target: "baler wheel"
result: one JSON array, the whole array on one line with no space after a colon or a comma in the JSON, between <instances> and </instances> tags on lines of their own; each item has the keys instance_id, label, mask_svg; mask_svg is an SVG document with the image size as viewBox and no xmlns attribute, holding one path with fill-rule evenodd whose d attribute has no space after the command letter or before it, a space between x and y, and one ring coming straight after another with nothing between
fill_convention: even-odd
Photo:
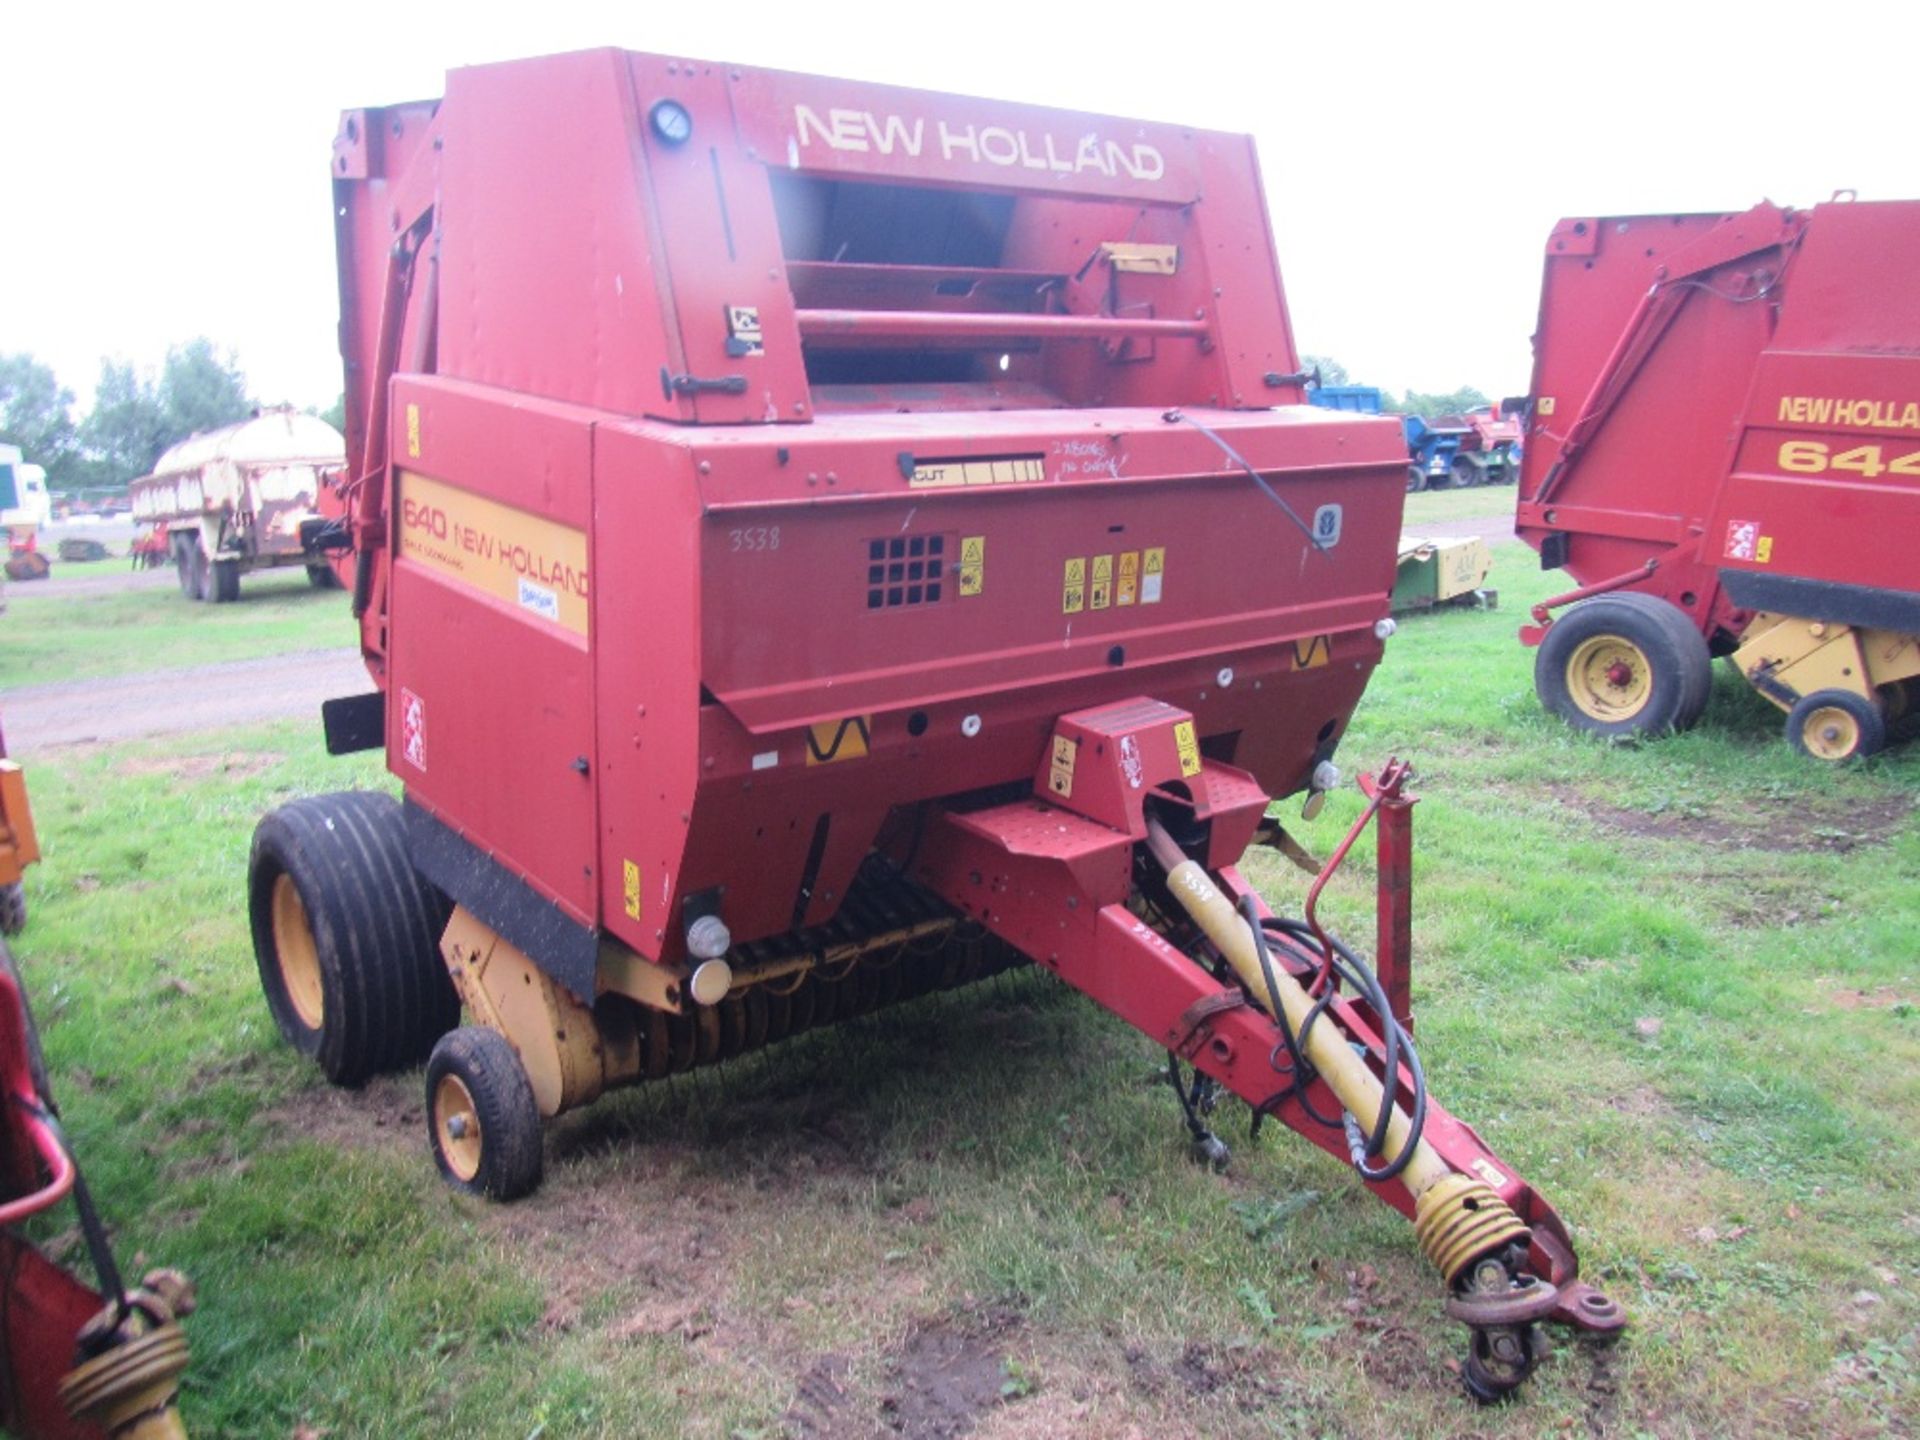
<instances>
[{"instance_id":1,"label":"baler wheel","mask_svg":"<svg viewBox=\"0 0 1920 1440\"><path fill-rule=\"evenodd\" d=\"M543 1167L541 1119L531 1084L511 1043L496 1030L468 1025L445 1034L434 1047L426 1069L426 1095L429 1136L437 1166L448 1181L461 1190L498 1201L518 1199L539 1186Z\"/></svg>"},{"instance_id":2,"label":"baler wheel","mask_svg":"<svg viewBox=\"0 0 1920 1440\"><path fill-rule=\"evenodd\" d=\"M249 909L257 964L269 1010L289 1044L317 1061L331 1082L352 1087L381 1072L406 1068L424 1059L436 1040L459 1021L459 1003L437 948L450 911L447 900L417 875L408 857L401 808L392 797L376 792L343 792L294 801L268 813L255 830L249 872Z\"/></svg>"},{"instance_id":3,"label":"baler wheel","mask_svg":"<svg viewBox=\"0 0 1920 1440\"><path fill-rule=\"evenodd\" d=\"M1423 491L1427 488L1427 476L1423 467L1416 464L1410 464L1408 470L1407 493L1415 493Z\"/></svg>"},{"instance_id":4,"label":"baler wheel","mask_svg":"<svg viewBox=\"0 0 1920 1440\"><path fill-rule=\"evenodd\" d=\"M1829 763L1839 763L1876 753L1886 744L1887 722L1878 704L1848 691L1820 690L1802 697L1793 707L1786 722L1787 739L1799 752Z\"/></svg>"},{"instance_id":5,"label":"baler wheel","mask_svg":"<svg viewBox=\"0 0 1920 1440\"><path fill-rule=\"evenodd\" d=\"M0 935L8 936L17 934L24 929L27 918L27 905L23 882L17 881L0 887Z\"/></svg>"},{"instance_id":6,"label":"baler wheel","mask_svg":"<svg viewBox=\"0 0 1920 1440\"><path fill-rule=\"evenodd\" d=\"M1705 641L1681 611L1657 597L1628 593L1597 597L1576 605L1551 626L1536 655L1535 689L1544 707L1578 729L1605 736L1656 735L1690 728L1703 712L1711 689L1711 661Z\"/></svg>"}]
</instances>

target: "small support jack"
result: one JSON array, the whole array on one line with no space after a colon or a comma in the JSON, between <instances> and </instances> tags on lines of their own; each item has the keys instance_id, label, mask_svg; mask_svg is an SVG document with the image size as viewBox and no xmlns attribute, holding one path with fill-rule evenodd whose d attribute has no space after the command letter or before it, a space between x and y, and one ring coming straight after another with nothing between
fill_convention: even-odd
<instances>
[{"instance_id":1,"label":"small support jack","mask_svg":"<svg viewBox=\"0 0 1920 1440\"><path fill-rule=\"evenodd\" d=\"M1191 1155L1195 1163L1206 1167L1215 1173L1225 1173L1231 1161L1231 1150L1200 1118L1212 1114L1217 1104L1218 1082L1196 1068L1191 1089L1184 1081L1177 1052L1168 1051L1168 1081L1180 1102L1185 1123L1191 1136Z\"/></svg>"}]
</instances>

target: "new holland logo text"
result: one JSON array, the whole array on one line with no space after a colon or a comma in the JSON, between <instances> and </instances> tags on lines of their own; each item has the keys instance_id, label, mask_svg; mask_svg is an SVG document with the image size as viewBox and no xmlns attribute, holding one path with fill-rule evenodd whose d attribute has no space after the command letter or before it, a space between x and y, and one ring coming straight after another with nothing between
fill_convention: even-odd
<instances>
[{"instance_id":1,"label":"new holland logo text","mask_svg":"<svg viewBox=\"0 0 1920 1440\"><path fill-rule=\"evenodd\" d=\"M1151 181L1162 179L1166 169L1164 155L1155 147L1140 141L1130 145L1089 132L1076 139L996 125L950 124L944 120L886 114L835 107L819 112L804 104L794 105L797 150L819 144L836 151L919 157L932 154L946 160L1063 174L1095 173L1104 177Z\"/></svg>"}]
</instances>

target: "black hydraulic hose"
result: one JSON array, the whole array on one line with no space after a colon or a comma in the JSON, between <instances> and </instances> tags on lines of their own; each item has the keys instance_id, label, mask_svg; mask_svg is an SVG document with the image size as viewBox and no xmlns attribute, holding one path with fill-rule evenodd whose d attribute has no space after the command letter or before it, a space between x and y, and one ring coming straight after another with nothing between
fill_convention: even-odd
<instances>
[{"instance_id":1,"label":"black hydraulic hose","mask_svg":"<svg viewBox=\"0 0 1920 1440\"><path fill-rule=\"evenodd\" d=\"M1407 1138L1399 1153L1385 1165L1372 1168L1356 1157L1354 1166L1363 1178L1375 1183L1396 1178L1410 1163L1423 1132L1428 1100L1424 1070L1410 1037L1392 1013L1387 997L1370 967L1341 942L1329 936L1333 954L1328 957L1340 977L1360 992L1381 1022L1385 1047L1382 1103L1371 1135L1367 1136L1363 1155L1372 1157L1382 1152L1399 1082L1399 1065L1403 1057L1412 1082L1412 1101ZM1319 944L1310 928L1300 921L1271 916L1261 924L1308 946ZM1331 989L1322 1001L1331 998Z\"/></svg>"},{"instance_id":2,"label":"black hydraulic hose","mask_svg":"<svg viewBox=\"0 0 1920 1440\"><path fill-rule=\"evenodd\" d=\"M1303 1112L1316 1123L1329 1128L1340 1128L1339 1118L1325 1116L1314 1107L1309 1097L1311 1084L1317 1077L1317 1071L1302 1051L1307 1034L1332 997L1331 988L1313 1007L1300 1034L1296 1037L1280 1000L1270 952L1262 926L1257 903L1252 894L1242 896L1240 910L1250 928L1267 990L1271 1013L1282 1036L1282 1044L1289 1053L1291 1088L1267 1102L1268 1107L1290 1094L1296 1097ZM1270 1063L1277 1072L1280 1067L1270 1058Z\"/></svg>"}]
</instances>

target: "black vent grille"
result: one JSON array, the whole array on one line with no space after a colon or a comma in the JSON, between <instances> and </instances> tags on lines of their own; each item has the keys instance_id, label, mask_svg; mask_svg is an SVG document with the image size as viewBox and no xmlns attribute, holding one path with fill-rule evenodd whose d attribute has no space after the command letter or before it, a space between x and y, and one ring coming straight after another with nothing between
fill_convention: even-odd
<instances>
[{"instance_id":1,"label":"black vent grille","mask_svg":"<svg viewBox=\"0 0 1920 1440\"><path fill-rule=\"evenodd\" d=\"M866 551L867 609L871 611L939 603L946 589L944 570L945 536L898 536L868 541Z\"/></svg>"}]
</instances>

